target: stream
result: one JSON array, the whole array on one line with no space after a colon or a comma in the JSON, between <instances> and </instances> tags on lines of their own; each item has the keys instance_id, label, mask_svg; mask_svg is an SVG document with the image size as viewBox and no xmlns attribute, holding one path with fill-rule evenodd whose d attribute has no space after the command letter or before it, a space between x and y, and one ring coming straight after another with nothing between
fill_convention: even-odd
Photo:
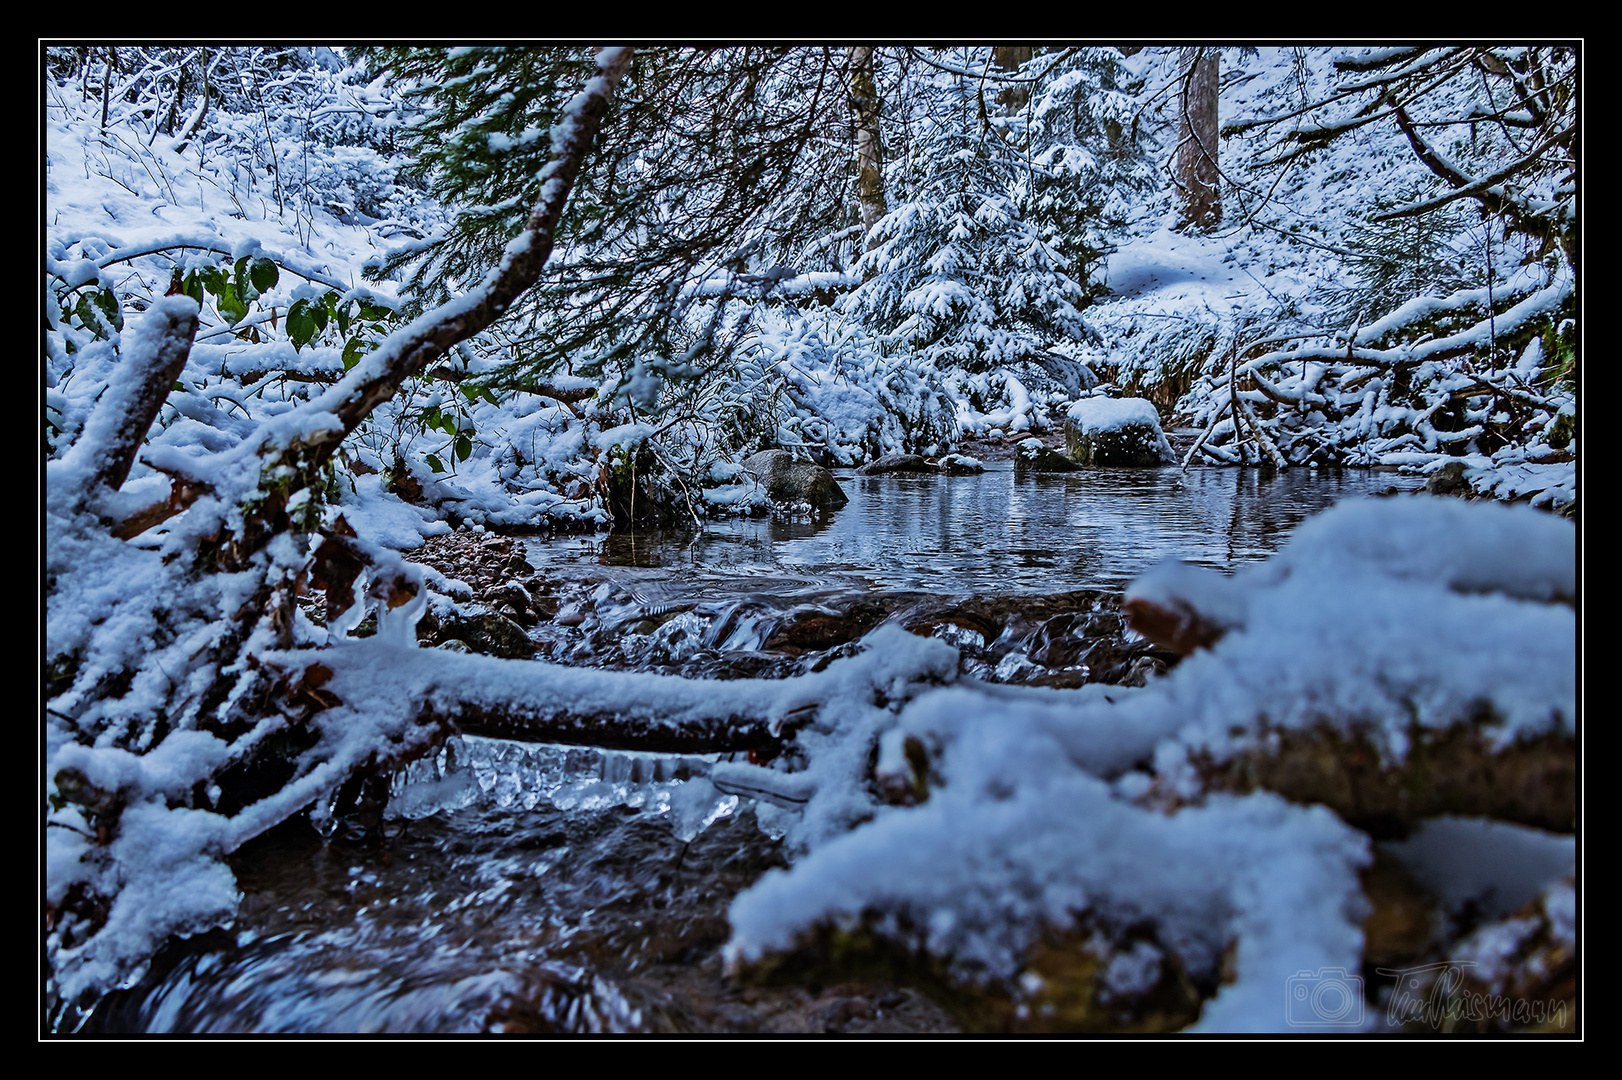
<instances>
[{"instance_id":1,"label":"stream","mask_svg":"<svg viewBox=\"0 0 1622 1080\"><path fill-rule=\"evenodd\" d=\"M103 999L79 1028L94 1033L161 1032L785 1032L904 1033L956 1031L949 1016L920 992L880 980L828 986L748 987L728 978L721 963L730 900L770 868L786 864L776 812L698 783L715 758L519 744L464 736L395 779L384 841L325 840L304 822L292 822L244 847L231 858L243 899L233 925L169 943L136 983ZM1343 498L1420 487L1421 479L1354 470L1112 469L1033 476L994 466L979 476L858 475L836 470L851 504L812 518L732 519L692 532L523 541L528 562L559 589L560 612L529 631L544 656L560 662L718 677L793 674L884 618L961 643L967 675L1066 686L1097 676L1095 654L1063 649L1011 615L1001 636L960 614L992 597L1008 611L1034 611L1077 632L1106 615L1128 581L1163 559L1182 559L1229 573L1269 556L1300 522Z\"/></svg>"},{"instance_id":2,"label":"stream","mask_svg":"<svg viewBox=\"0 0 1622 1080\"><path fill-rule=\"evenodd\" d=\"M1017 473L1006 464L977 475L950 477L917 474L857 475L851 470L833 471L852 502L836 512L791 518L737 518L709 524L703 534L675 531L530 542L536 566L589 563L619 567L623 581L671 583L684 590L716 584L732 575L803 575L804 582L856 580L878 588L956 593L1029 593L1089 589L1121 590L1134 578L1161 560L1176 559L1228 572L1268 556L1299 523L1345 498L1422 487L1422 478L1366 470L1146 469L1095 469L1053 474Z\"/></svg>"}]
</instances>

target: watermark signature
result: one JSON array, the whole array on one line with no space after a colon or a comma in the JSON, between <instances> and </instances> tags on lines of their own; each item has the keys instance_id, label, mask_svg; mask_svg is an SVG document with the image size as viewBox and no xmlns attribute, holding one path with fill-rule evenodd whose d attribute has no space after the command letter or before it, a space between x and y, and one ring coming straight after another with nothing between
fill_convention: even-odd
<instances>
[{"instance_id":1,"label":"watermark signature","mask_svg":"<svg viewBox=\"0 0 1622 1080\"><path fill-rule=\"evenodd\" d=\"M1536 999L1486 992L1479 983L1466 978L1477 963L1471 961L1446 961L1405 969L1376 968L1377 974L1397 980L1385 1003L1385 1022L1391 1028L1429 1027L1439 1031L1494 1022L1505 1027L1565 1028L1570 1018L1567 1001L1559 999ZM1358 1030L1365 1026L1364 979L1341 968L1325 968L1314 971L1302 971L1286 980L1286 1024L1297 1028Z\"/></svg>"},{"instance_id":2,"label":"watermark signature","mask_svg":"<svg viewBox=\"0 0 1622 1080\"><path fill-rule=\"evenodd\" d=\"M1559 999L1532 999L1485 992L1466 982L1466 974L1477 965L1470 961L1444 961L1412 968L1396 969L1377 968L1377 974L1393 978L1397 981L1386 1003L1386 1021L1393 1026L1427 1026L1439 1030L1452 1028L1460 1024L1478 1024L1495 1020L1507 1026L1564 1028L1568 1020L1567 1002Z\"/></svg>"}]
</instances>

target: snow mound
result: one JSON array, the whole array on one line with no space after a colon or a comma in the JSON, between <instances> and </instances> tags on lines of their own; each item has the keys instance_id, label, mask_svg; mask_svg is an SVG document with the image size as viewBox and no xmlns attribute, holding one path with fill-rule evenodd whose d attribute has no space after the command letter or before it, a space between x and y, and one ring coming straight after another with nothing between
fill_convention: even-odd
<instances>
[{"instance_id":1,"label":"snow mound","mask_svg":"<svg viewBox=\"0 0 1622 1080\"><path fill-rule=\"evenodd\" d=\"M1115 431L1134 425L1148 426L1158 429L1160 425L1159 415L1152 403L1142 398L1116 398L1094 397L1077 400L1068 408L1067 415L1084 431Z\"/></svg>"}]
</instances>

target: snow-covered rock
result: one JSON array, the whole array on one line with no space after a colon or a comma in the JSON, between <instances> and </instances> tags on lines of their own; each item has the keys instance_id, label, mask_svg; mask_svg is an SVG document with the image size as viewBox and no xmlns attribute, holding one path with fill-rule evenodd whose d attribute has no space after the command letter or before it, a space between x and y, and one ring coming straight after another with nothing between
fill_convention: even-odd
<instances>
[{"instance_id":1,"label":"snow-covered rock","mask_svg":"<svg viewBox=\"0 0 1622 1080\"><path fill-rule=\"evenodd\" d=\"M1173 461L1174 456L1161 428L1158 412L1150 401L1139 398L1116 399L1095 397L1081 399L1072 405L1066 415L1065 428L1068 456L1082 464L1104 466L1154 466Z\"/></svg>"}]
</instances>

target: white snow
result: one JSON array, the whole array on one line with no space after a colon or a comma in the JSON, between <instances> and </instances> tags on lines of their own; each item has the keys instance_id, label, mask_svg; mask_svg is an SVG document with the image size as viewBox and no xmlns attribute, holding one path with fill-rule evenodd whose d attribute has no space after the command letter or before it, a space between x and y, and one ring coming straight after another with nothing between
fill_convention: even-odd
<instances>
[{"instance_id":1,"label":"white snow","mask_svg":"<svg viewBox=\"0 0 1622 1080\"><path fill-rule=\"evenodd\" d=\"M1082 431L1115 431L1132 425L1147 426L1156 429L1160 426L1159 414L1151 402L1141 398L1122 398L1116 399L1096 397L1081 399L1072 404L1066 412Z\"/></svg>"}]
</instances>

